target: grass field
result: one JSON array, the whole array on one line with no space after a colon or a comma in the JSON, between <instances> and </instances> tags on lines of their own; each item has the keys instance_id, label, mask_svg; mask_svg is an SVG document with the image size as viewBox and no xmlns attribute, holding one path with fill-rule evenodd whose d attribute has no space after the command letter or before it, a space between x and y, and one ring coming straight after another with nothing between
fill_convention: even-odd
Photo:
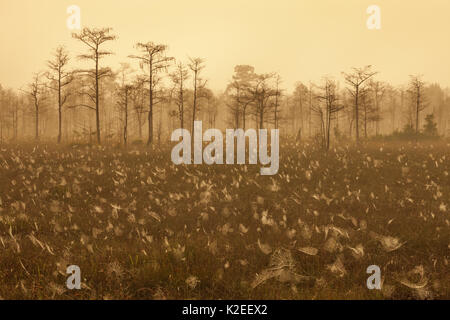
<instances>
[{"instance_id":1,"label":"grass field","mask_svg":"<svg viewBox=\"0 0 450 320\"><path fill-rule=\"evenodd\" d=\"M280 170L276 176L259 176L260 166L202 165L174 166L170 160L170 149L156 151L80 146L0 146L0 297L4 299L313 299L450 299L450 293L450 147L445 143L410 145L390 143L337 148L327 153L308 145L283 144L280 151ZM379 265L383 279L382 290L368 290L366 268L371 265ZM82 276L82 289L70 291L66 287L68 265L79 265Z\"/></svg>"}]
</instances>

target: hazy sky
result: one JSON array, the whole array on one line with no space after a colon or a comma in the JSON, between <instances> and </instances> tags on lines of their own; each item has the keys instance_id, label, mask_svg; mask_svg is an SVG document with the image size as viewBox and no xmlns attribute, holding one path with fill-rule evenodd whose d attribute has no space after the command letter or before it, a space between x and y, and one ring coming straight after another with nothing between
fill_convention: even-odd
<instances>
[{"instance_id":1,"label":"hazy sky","mask_svg":"<svg viewBox=\"0 0 450 320\"><path fill-rule=\"evenodd\" d=\"M83 52L84 47L71 37L71 31L66 26L67 15L66 10L69 5L76 4L81 8L82 26L112 27L119 38L109 46L116 54L101 62L115 68L122 61L132 62L127 56L136 52L133 47L136 42L154 41L169 45L169 55L185 61L188 56L205 58L208 64L204 72L211 89L222 90L231 77L235 64L249 64L255 66L257 72L279 72L287 89L291 90L296 81L320 80L323 75L331 75L339 79L342 71L348 71L351 67L372 64L380 72L379 79L398 84L407 82L409 74L417 73L425 75L425 80L450 86L450 0L275 0L128 0L124 1L98 0L0 0L0 84L18 89L29 81L33 73L45 69L45 61L50 58L52 50L61 44L65 44L73 55ZM366 10L370 4L380 5L382 26L381 30L368 30L366 26L367 15Z\"/></svg>"}]
</instances>

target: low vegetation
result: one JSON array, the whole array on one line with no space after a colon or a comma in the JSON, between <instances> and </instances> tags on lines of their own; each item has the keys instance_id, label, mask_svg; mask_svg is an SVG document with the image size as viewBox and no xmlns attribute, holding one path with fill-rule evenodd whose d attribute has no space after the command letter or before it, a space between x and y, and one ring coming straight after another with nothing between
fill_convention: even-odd
<instances>
[{"instance_id":1,"label":"low vegetation","mask_svg":"<svg viewBox=\"0 0 450 320\"><path fill-rule=\"evenodd\" d=\"M404 145L373 142L359 147L341 146L326 152L311 145L284 143L281 149L279 174L272 177L259 175L259 166L241 165L202 165L174 166L170 160L170 150L150 151L138 145L126 150L95 146L0 146L0 297L7 299L220 299L450 299L449 261L450 257L450 177L449 146L443 142ZM82 290L69 291L66 287L66 267L78 264L82 275ZM367 290L367 269L371 264L381 267L382 290Z\"/></svg>"}]
</instances>

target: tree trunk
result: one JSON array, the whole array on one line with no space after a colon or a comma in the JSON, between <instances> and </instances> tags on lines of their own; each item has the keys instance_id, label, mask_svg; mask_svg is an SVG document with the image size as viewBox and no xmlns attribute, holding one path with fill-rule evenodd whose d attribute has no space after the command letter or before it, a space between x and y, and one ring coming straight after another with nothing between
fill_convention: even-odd
<instances>
[{"instance_id":1,"label":"tree trunk","mask_svg":"<svg viewBox=\"0 0 450 320\"><path fill-rule=\"evenodd\" d=\"M100 122L99 105L99 85L98 66L98 51L96 51L96 73L95 86L96 106L95 110L96 114L96 127L97 133L96 131L97 136L97 140L98 144L101 144Z\"/></svg>"},{"instance_id":2,"label":"tree trunk","mask_svg":"<svg viewBox=\"0 0 450 320\"><path fill-rule=\"evenodd\" d=\"M39 140L39 108L36 102L35 105L35 139L36 141Z\"/></svg>"},{"instance_id":3,"label":"tree trunk","mask_svg":"<svg viewBox=\"0 0 450 320\"><path fill-rule=\"evenodd\" d=\"M313 137L312 136L312 87L310 83L309 92L309 138Z\"/></svg>"},{"instance_id":4,"label":"tree trunk","mask_svg":"<svg viewBox=\"0 0 450 320\"><path fill-rule=\"evenodd\" d=\"M419 118L420 102L420 94L419 90L421 89L418 89L416 105L416 126L415 130L416 132L416 136L418 135L419 131Z\"/></svg>"},{"instance_id":5,"label":"tree trunk","mask_svg":"<svg viewBox=\"0 0 450 320\"><path fill-rule=\"evenodd\" d=\"M137 112L137 117L138 125L138 129L139 139L142 140L142 115L138 110Z\"/></svg>"},{"instance_id":6,"label":"tree trunk","mask_svg":"<svg viewBox=\"0 0 450 320\"><path fill-rule=\"evenodd\" d=\"M61 73L59 70L58 79L58 122L58 138L57 140L58 144L61 143L62 127L62 114L61 95Z\"/></svg>"},{"instance_id":7,"label":"tree trunk","mask_svg":"<svg viewBox=\"0 0 450 320\"><path fill-rule=\"evenodd\" d=\"M247 106L244 106L242 115L243 121L243 129L245 132L246 128L246 110Z\"/></svg>"},{"instance_id":8,"label":"tree trunk","mask_svg":"<svg viewBox=\"0 0 450 320\"><path fill-rule=\"evenodd\" d=\"M331 120L331 104L328 108L327 113L327 135L326 146L326 150L329 150L330 146L330 138Z\"/></svg>"},{"instance_id":9,"label":"tree trunk","mask_svg":"<svg viewBox=\"0 0 450 320\"><path fill-rule=\"evenodd\" d=\"M259 129L261 130L263 129L264 117L264 113L262 109L260 113L260 118Z\"/></svg>"},{"instance_id":10,"label":"tree trunk","mask_svg":"<svg viewBox=\"0 0 450 320\"><path fill-rule=\"evenodd\" d=\"M359 88L360 87L356 86L355 99L355 118L356 136L356 142L359 143L359 108L358 104Z\"/></svg>"},{"instance_id":11,"label":"tree trunk","mask_svg":"<svg viewBox=\"0 0 450 320\"><path fill-rule=\"evenodd\" d=\"M193 136L194 132L194 125L196 113L197 97L197 71L195 71L194 74L194 85L193 110L192 125L192 129L191 133ZM194 140L195 139L192 139L192 143Z\"/></svg>"},{"instance_id":12,"label":"tree trunk","mask_svg":"<svg viewBox=\"0 0 450 320\"><path fill-rule=\"evenodd\" d=\"M180 106L181 110L180 115L180 128L183 129L184 129L184 102L183 85L183 78L181 74L180 87Z\"/></svg>"},{"instance_id":13,"label":"tree trunk","mask_svg":"<svg viewBox=\"0 0 450 320\"><path fill-rule=\"evenodd\" d=\"M0 108L0 143L4 142L3 141L3 122L2 111Z\"/></svg>"},{"instance_id":14,"label":"tree trunk","mask_svg":"<svg viewBox=\"0 0 450 320\"><path fill-rule=\"evenodd\" d=\"M149 145L153 143L153 102L154 104L153 97L153 93L154 95L153 88L153 63L152 58L150 58L149 65L150 70L149 77L149 104L148 125L148 140L147 145Z\"/></svg>"},{"instance_id":15,"label":"tree trunk","mask_svg":"<svg viewBox=\"0 0 450 320\"><path fill-rule=\"evenodd\" d=\"M124 132L124 145L127 146L128 130L128 91L126 88L125 93L125 115Z\"/></svg>"}]
</instances>

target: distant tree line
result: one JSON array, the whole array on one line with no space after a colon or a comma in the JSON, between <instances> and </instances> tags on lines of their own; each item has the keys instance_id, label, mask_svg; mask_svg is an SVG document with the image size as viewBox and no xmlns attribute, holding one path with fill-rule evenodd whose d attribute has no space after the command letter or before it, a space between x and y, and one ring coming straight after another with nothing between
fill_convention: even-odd
<instances>
[{"instance_id":1,"label":"distant tree line","mask_svg":"<svg viewBox=\"0 0 450 320\"><path fill-rule=\"evenodd\" d=\"M87 51L75 58L87 61L92 67L85 69L71 68L71 55L62 45L53 52L45 70L35 74L28 85L17 92L0 86L0 142L33 139L54 139L57 143L102 142L127 144L131 142L158 145L168 140L171 132L178 127L193 130L194 120L202 120L206 128L277 128L284 134L299 140L312 139L328 150L333 139L361 140L384 135L398 135L402 132L417 137L421 134L434 135L448 135L450 128L450 91L435 84L425 83L420 75L410 76L407 85L396 87L376 79L378 73L368 66L343 72L343 84L330 77L324 77L320 83L306 83L298 82L289 94L283 87L281 77L275 73L257 73L251 65L236 65L233 75L223 92L213 92L204 78L205 60L197 57L184 62L168 55L168 45L149 42L135 44L135 52L116 71L102 64L103 58L114 53L106 49L109 43L117 39L111 28L85 28L78 33L73 33L73 39L81 43ZM137 60L139 67L136 71L129 64Z\"/></svg>"}]
</instances>

